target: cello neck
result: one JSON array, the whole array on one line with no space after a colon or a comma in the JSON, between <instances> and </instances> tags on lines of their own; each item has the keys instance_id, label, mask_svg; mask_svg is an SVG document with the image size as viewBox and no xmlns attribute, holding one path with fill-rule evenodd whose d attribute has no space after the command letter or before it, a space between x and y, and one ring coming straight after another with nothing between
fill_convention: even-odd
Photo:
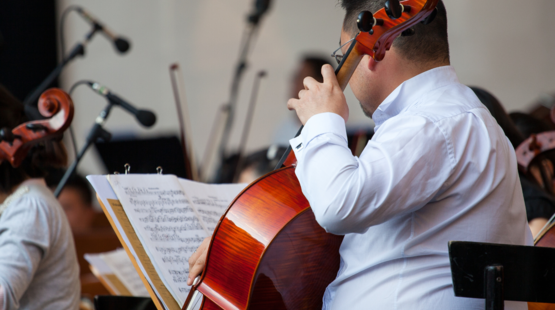
<instances>
[{"instance_id":1,"label":"cello neck","mask_svg":"<svg viewBox=\"0 0 555 310\"><path fill-rule=\"evenodd\" d=\"M343 91L345 90L348 84L351 77L365 54L362 49L364 48L357 40L353 40L353 41L347 52L344 56L342 61L336 69L335 73L340 86Z\"/></svg>"}]
</instances>

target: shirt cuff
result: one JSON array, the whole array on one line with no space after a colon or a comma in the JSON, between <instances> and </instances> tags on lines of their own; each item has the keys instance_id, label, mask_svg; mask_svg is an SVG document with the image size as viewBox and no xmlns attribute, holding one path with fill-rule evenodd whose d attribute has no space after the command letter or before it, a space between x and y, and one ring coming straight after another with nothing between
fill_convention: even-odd
<instances>
[{"instance_id":1,"label":"shirt cuff","mask_svg":"<svg viewBox=\"0 0 555 310\"><path fill-rule=\"evenodd\" d=\"M347 144L346 126L344 119L336 113L327 112L314 115L308 120L299 136L290 140L290 144L298 161L302 158L302 150L309 145L312 140L317 137L324 134L331 133L343 138L346 146Z\"/></svg>"}]
</instances>

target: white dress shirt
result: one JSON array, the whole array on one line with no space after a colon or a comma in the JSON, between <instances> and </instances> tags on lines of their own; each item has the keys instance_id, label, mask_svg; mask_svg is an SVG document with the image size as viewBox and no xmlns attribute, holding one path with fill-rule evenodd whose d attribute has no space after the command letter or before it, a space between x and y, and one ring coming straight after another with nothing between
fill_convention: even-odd
<instances>
[{"instance_id":1,"label":"white dress shirt","mask_svg":"<svg viewBox=\"0 0 555 310\"><path fill-rule=\"evenodd\" d=\"M340 248L341 264L337 277L328 287L323 298L323 309L465 309L484 309L485 300L454 297L448 254L448 241L469 241L525 245L532 245L532 237L526 221L525 207L517 170L515 151L493 117L469 88L459 83L454 69L448 65L425 72L405 82L389 95L374 113L375 134L358 159L348 148L344 121L338 114L322 113L309 119L301 135L290 141L298 161L296 172L304 194L310 203L319 224L328 232L346 236ZM526 303L506 302L506 309L527 309Z\"/></svg>"}]
</instances>

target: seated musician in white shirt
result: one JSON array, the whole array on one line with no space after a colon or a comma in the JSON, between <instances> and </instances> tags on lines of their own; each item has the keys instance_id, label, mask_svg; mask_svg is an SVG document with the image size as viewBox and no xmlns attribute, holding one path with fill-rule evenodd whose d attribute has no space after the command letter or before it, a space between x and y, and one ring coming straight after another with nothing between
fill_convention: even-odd
<instances>
[{"instance_id":1,"label":"seated musician in white shirt","mask_svg":"<svg viewBox=\"0 0 555 310\"><path fill-rule=\"evenodd\" d=\"M350 81L350 86L365 114L376 122L375 134L359 158L353 156L347 145L345 126L349 113L345 98L331 66L322 67L324 82L320 83L311 78L306 78L298 99L291 99L288 103L305 126L301 135L290 141L298 161L296 174L319 224L328 232L346 236L340 249L341 265L337 277L328 287L323 298L323 309L484 309L484 300L454 297L448 254L448 241L452 240L531 245L532 237L526 221L525 207L518 177L515 153L507 138L491 115L471 90L459 82L454 69L450 66L445 5L440 2L436 19L429 25L417 24L414 37L398 37L382 62L376 62L368 55L364 56ZM384 7L385 0L341 0L346 13L340 41L344 44L357 35L356 17L363 10L375 12ZM204 264L206 242L190 260L191 279L200 272ZM505 302L506 309L528 309L525 303ZM341 50L346 53L351 43L347 43Z\"/></svg>"}]
</instances>

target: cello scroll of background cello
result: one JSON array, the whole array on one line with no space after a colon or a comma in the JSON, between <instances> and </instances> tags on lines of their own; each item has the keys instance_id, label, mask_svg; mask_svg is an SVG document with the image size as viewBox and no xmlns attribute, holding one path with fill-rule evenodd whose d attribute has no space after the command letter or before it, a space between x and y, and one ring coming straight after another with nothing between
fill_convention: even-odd
<instances>
[{"instance_id":1,"label":"cello scroll of background cello","mask_svg":"<svg viewBox=\"0 0 555 310\"><path fill-rule=\"evenodd\" d=\"M38 108L41 115L49 119L30 121L22 124L11 130L3 127L0 131L0 162L6 160L10 162L12 166L18 167L26 156L28 152L33 146L42 141L50 139L64 132L70 126L74 113L74 108L73 103L68 94L61 90L56 88L52 88L44 92L40 97L38 103Z\"/></svg>"}]
</instances>

